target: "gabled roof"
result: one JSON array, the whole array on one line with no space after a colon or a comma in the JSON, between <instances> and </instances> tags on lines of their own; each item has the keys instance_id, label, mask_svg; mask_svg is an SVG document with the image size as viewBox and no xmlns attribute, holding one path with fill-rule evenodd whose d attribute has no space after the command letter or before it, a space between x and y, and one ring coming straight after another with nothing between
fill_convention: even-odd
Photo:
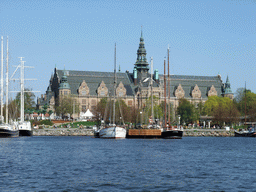
<instances>
[{"instance_id":1,"label":"gabled roof","mask_svg":"<svg viewBox=\"0 0 256 192\"><path fill-rule=\"evenodd\" d=\"M114 73L112 72L106 72L88 71L84 71L66 70L67 80L70 86L71 94L77 94L77 91L80 85L83 81L84 80L90 90L90 95L97 95L97 90L101 82L104 81L105 84L109 91L109 92L113 93ZM131 82L127 74L125 73L118 72L117 74L116 72L117 78L117 87L121 81L122 82L127 91L126 93L128 97L134 95L134 90L131 86ZM57 70L58 76L61 78L64 74L64 70Z\"/></svg>"}]
</instances>

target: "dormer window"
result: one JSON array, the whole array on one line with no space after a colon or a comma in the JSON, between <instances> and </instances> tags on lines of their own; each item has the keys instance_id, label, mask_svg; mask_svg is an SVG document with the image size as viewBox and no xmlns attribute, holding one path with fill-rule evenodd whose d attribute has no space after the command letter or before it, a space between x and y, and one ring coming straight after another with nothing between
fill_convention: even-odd
<instances>
[{"instance_id":1,"label":"dormer window","mask_svg":"<svg viewBox=\"0 0 256 192\"><path fill-rule=\"evenodd\" d=\"M83 90L82 92L82 96L85 96L86 94L86 90Z\"/></svg>"},{"instance_id":2,"label":"dormer window","mask_svg":"<svg viewBox=\"0 0 256 192\"><path fill-rule=\"evenodd\" d=\"M100 96L105 96L105 91L101 91L100 94Z\"/></svg>"}]
</instances>

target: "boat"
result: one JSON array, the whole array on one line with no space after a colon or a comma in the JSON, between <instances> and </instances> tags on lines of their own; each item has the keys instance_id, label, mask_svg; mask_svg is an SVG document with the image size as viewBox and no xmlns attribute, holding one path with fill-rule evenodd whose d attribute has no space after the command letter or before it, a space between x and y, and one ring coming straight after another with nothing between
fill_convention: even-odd
<instances>
[{"instance_id":1,"label":"boat","mask_svg":"<svg viewBox=\"0 0 256 192\"><path fill-rule=\"evenodd\" d=\"M171 128L164 128L162 132L162 138L165 139L182 139L183 133L183 128L181 126L177 126L177 127L172 126Z\"/></svg>"},{"instance_id":2,"label":"boat","mask_svg":"<svg viewBox=\"0 0 256 192\"><path fill-rule=\"evenodd\" d=\"M11 124L8 123L8 81L9 83L8 74L8 36L7 39L7 50L6 67L6 121L4 124L3 111L3 35L1 38L1 107L1 116L0 133L0 137L17 137L19 136L19 132L16 124L15 123Z\"/></svg>"},{"instance_id":3,"label":"boat","mask_svg":"<svg viewBox=\"0 0 256 192\"><path fill-rule=\"evenodd\" d=\"M162 130L160 126L158 125L157 121L154 120L153 107L153 86L153 59L151 56L151 76L150 78L146 78L146 80L150 79L151 95L151 124L147 125L149 126L144 127L140 124L139 124L134 128L136 129L129 129L127 133L127 138L146 139L154 139L161 138L162 136ZM142 82L146 82L145 80Z\"/></svg>"},{"instance_id":4,"label":"boat","mask_svg":"<svg viewBox=\"0 0 256 192\"><path fill-rule=\"evenodd\" d=\"M19 136L19 132L17 126L16 128L15 124L10 125L10 124L9 124L4 123L0 124L0 138L13 137L17 137Z\"/></svg>"},{"instance_id":5,"label":"boat","mask_svg":"<svg viewBox=\"0 0 256 192\"><path fill-rule=\"evenodd\" d=\"M99 130L99 136L100 138L113 139L122 139L126 138L126 129L122 127L116 125L115 122L115 104L116 96L115 98L116 92L116 72L116 44L115 47L115 57L114 62L115 60L114 67L114 93L113 112L113 124L110 124ZM95 134L97 135L96 131Z\"/></svg>"},{"instance_id":6,"label":"boat","mask_svg":"<svg viewBox=\"0 0 256 192\"><path fill-rule=\"evenodd\" d=\"M238 130L240 131L235 130L234 132L234 136L237 137L256 137L256 130L255 132L256 127L251 127L246 130ZM244 126L246 126L246 81L245 83L245 93L244 91L245 95L245 119Z\"/></svg>"},{"instance_id":7,"label":"boat","mask_svg":"<svg viewBox=\"0 0 256 192\"><path fill-rule=\"evenodd\" d=\"M162 138L165 139L182 139L183 133L183 128L184 127L180 126L180 121L178 126L170 126L170 115L168 115L168 124L167 126L166 119L166 85L165 66L165 62L164 65L164 86L165 94L164 92L165 102L165 125L162 132ZM169 46L167 51L168 55L168 98L169 102L168 103L170 102L170 93L169 89L170 85L169 68ZM170 109L169 103L168 105L168 109ZM170 114L170 111L168 111L168 114Z\"/></svg>"},{"instance_id":8,"label":"boat","mask_svg":"<svg viewBox=\"0 0 256 192\"><path fill-rule=\"evenodd\" d=\"M20 80L21 80L20 84L21 88L20 95L21 102L20 117L20 121L18 122L19 136L32 136L33 134L33 130L30 122L28 121L24 121L24 62L26 62L22 60L22 57L19 58L21 59L20 62L21 62L19 66L18 66L20 69Z\"/></svg>"},{"instance_id":9,"label":"boat","mask_svg":"<svg viewBox=\"0 0 256 192\"><path fill-rule=\"evenodd\" d=\"M256 132L255 127L251 127L246 130L241 130L239 131L235 130L234 133L235 133L235 137L256 137Z\"/></svg>"}]
</instances>

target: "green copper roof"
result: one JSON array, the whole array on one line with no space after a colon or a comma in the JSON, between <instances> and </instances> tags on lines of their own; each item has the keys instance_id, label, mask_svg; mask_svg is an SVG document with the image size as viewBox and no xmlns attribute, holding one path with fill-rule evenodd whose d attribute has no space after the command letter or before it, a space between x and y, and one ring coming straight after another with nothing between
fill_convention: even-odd
<instances>
[{"instance_id":1,"label":"green copper roof","mask_svg":"<svg viewBox=\"0 0 256 192\"><path fill-rule=\"evenodd\" d=\"M69 83L67 82L67 78L65 68L64 70L64 74L61 79L61 83L60 84L59 89L70 89Z\"/></svg>"},{"instance_id":2,"label":"green copper roof","mask_svg":"<svg viewBox=\"0 0 256 192\"><path fill-rule=\"evenodd\" d=\"M224 90L224 94L232 94L232 92L229 79L227 75L227 80L226 81Z\"/></svg>"},{"instance_id":3,"label":"green copper roof","mask_svg":"<svg viewBox=\"0 0 256 192\"><path fill-rule=\"evenodd\" d=\"M144 69L148 70L149 69L148 66L149 65L147 60L146 57L146 53L147 55L144 43L144 37L143 39L142 29L141 31L141 35L140 40L139 47L137 51L137 59L135 65L136 68L138 68L136 69L140 71L140 69Z\"/></svg>"}]
</instances>

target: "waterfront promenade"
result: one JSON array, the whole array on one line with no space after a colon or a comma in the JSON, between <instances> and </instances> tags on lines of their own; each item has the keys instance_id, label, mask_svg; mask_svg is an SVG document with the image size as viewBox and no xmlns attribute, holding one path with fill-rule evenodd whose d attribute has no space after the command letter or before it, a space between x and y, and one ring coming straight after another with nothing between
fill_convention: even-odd
<instances>
[{"instance_id":1,"label":"waterfront promenade","mask_svg":"<svg viewBox=\"0 0 256 192\"><path fill-rule=\"evenodd\" d=\"M92 136L95 134L94 133L93 129L83 128L46 128L42 129L34 129L34 131L33 135L36 136ZM185 129L183 135L185 137L189 136L190 137L233 137L234 135L234 131L227 131L224 129Z\"/></svg>"}]
</instances>

